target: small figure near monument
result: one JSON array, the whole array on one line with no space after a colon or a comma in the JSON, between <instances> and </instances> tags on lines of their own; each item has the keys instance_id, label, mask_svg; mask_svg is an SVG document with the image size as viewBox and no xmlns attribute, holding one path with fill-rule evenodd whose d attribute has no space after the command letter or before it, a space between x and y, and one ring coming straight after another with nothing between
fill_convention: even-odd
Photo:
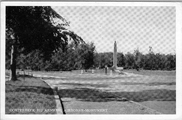
<instances>
[{"instance_id":1,"label":"small figure near monument","mask_svg":"<svg viewBox=\"0 0 182 120\"><path fill-rule=\"evenodd\" d=\"M110 76L114 75L113 74L113 70L111 68L110 70Z\"/></svg>"},{"instance_id":2,"label":"small figure near monument","mask_svg":"<svg viewBox=\"0 0 182 120\"><path fill-rule=\"evenodd\" d=\"M95 72L94 68L93 70L92 68L92 74L96 73Z\"/></svg>"},{"instance_id":3,"label":"small figure near monument","mask_svg":"<svg viewBox=\"0 0 182 120\"><path fill-rule=\"evenodd\" d=\"M85 71L81 70L81 74L85 73L83 72Z\"/></svg>"},{"instance_id":4,"label":"small figure near monument","mask_svg":"<svg viewBox=\"0 0 182 120\"><path fill-rule=\"evenodd\" d=\"M105 73L106 74L107 74L108 68L108 66L106 64L104 69Z\"/></svg>"}]
</instances>

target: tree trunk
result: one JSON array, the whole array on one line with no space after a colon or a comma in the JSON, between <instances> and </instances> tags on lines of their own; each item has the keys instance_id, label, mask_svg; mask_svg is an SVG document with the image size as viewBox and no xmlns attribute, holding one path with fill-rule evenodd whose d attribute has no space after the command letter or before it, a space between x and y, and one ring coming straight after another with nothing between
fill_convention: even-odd
<instances>
[{"instance_id":1,"label":"tree trunk","mask_svg":"<svg viewBox=\"0 0 182 120\"><path fill-rule=\"evenodd\" d=\"M16 43L12 45L11 52L11 61L10 66L11 70L10 75L10 80L15 81L17 80L16 71L16 58L17 50Z\"/></svg>"}]
</instances>

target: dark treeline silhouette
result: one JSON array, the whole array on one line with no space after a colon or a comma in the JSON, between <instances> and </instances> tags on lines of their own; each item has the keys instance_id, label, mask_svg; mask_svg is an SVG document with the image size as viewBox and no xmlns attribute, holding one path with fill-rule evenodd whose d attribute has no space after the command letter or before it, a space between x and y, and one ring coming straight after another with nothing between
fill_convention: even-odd
<instances>
[{"instance_id":1,"label":"dark treeline silhouette","mask_svg":"<svg viewBox=\"0 0 182 120\"><path fill-rule=\"evenodd\" d=\"M78 45L73 42L67 46L65 51L64 51L61 49L58 50L60 51L55 51L55 52L49 59L45 59L45 58L42 53L38 50L36 50L26 55L22 53L19 53L17 57L17 69L25 69L49 71L57 71L61 70L66 71L78 69L88 69L92 67L94 63L94 55L95 47L93 43L81 43ZM10 69L10 52L6 52L6 69Z\"/></svg>"},{"instance_id":2,"label":"dark treeline silhouette","mask_svg":"<svg viewBox=\"0 0 182 120\"><path fill-rule=\"evenodd\" d=\"M52 71L67 71L80 69L84 69L86 70L92 68L104 68L105 65L109 66L107 67L112 67L113 63L112 64L113 58L113 52L98 53L95 51L95 47L93 43L84 43L77 45L75 45L72 41L72 43L68 45L66 52L61 49L57 52L55 52L49 60L45 60L41 53L37 50L36 50L32 52L27 55L21 54L18 55L17 62L17 68L20 69L24 69ZM117 54L118 60L118 66L120 67L124 67L124 69L135 69L140 70L138 69L153 70L175 70L176 68L176 55L155 53L151 51L150 50L148 54L143 54L137 50L136 50L132 53L125 53L127 54L119 53ZM6 51L6 68L9 69L10 67L10 57Z\"/></svg>"},{"instance_id":3,"label":"dark treeline silhouette","mask_svg":"<svg viewBox=\"0 0 182 120\"><path fill-rule=\"evenodd\" d=\"M165 55L167 54L153 53L143 54L139 52L139 54L135 53L137 52L131 53L128 52L127 54L120 53L119 52L117 56L118 60L118 64L116 64L120 67L124 67L124 69L135 69L140 70L138 69L153 70L175 70L176 68L176 55L169 54ZM112 65L112 55L114 55L110 52L106 53L97 53L96 57L97 61L96 61L95 65L99 66L100 68L104 68L104 64L105 66L107 64L110 68Z\"/></svg>"}]
</instances>

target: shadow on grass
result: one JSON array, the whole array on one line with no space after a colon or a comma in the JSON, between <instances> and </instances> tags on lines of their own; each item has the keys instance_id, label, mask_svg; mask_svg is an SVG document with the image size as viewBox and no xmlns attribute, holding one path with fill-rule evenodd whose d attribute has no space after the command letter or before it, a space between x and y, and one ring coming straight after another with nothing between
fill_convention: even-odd
<instances>
[{"instance_id":1,"label":"shadow on grass","mask_svg":"<svg viewBox=\"0 0 182 120\"><path fill-rule=\"evenodd\" d=\"M167 82L163 83L165 82L157 82L145 83L141 83L127 82L122 82L119 84L124 85L142 85L151 86L166 85L176 85L176 82L171 82L165 83ZM104 84L90 84L82 83L84 84L78 83L60 83L63 85L79 86L84 87L84 86L88 86L97 88L102 87L107 87L110 85ZM61 84L59 83L56 85L60 85Z\"/></svg>"},{"instance_id":2,"label":"shadow on grass","mask_svg":"<svg viewBox=\"0 0 182 120\"><path fill-rule=\"evenodd\" d=\"M163 85L176 85L176 82L167 82L169 83L165 82L154 82L146 84L150 86Z\"/></svg>"},{"instance_id":3,"label":"shadow on grass","mask_svg":"<svg viewBox=\"0 0 182 120\"><path fill-rule=\"evenodd\" d=\"M54 95L53 90L51 88L39 87L35 87L31 86L33 87L27 86L29 87L25 86L26 87L22 86L20 87L16 89L15 88L15 92L34 92L40 94L53 95Z\"/></svg>"},{"instance_id":4,"label":"shadow on grass","mask_svg":"<svg viewBox=\"0 0 182 120\"><path fill-rule=\"evenodd\" d=\"M84 86L94 87L98 87L96 88L103 87L108 87L108 85L104 84L89 84L83 83L85 84L77 83L61 83L63 85L68 85L77 86L86 87ZM60 82L59 84L56 85L60 85Z\"/></svg>"},{"instance_id":5,"label":"shadow on grass","mask_svg":"<svg viewBox=\"0 0 182 120\"><path fill-rule=\"evenodd\" d=\"M16 81L7 81L6 84L6 93L11 92L32 92L40 94L53 95L54 95L52 88L42 81L36 78L36 79L30 76L28 78L27 76L25 80L24 81L22 77L18 77L20 78Z\"/></svg>"},{"instance_id":6,"label":"shadow on grass","mask_svg":"<svg viewBox=\"0 0 182 120\"><path fill-rule=\"evenodd\" d=\"M10 84L6 84L6 92L32 92L40 94L53 95L54 95L53 90L49 87L34 86L21 85L19 86L20 85Z\"/></svg>"},{"instance_id":7,"label":"shadow on grass","mask_svg":"<svg viewBox=\"0 0 182 120\"><path fill-rule=\"evenodd\" d=\"M176 85L176 82L155 82L145 83L141 83L127 82L122 82L119 84L124 85L141 85L152 86L165 85Z\"/></svg>"},{"instance_id":8,"label":"shadow on grass","mask_svg":"<svg viewBox=\"0 0 182 120\"><path fill-rule=\"evenodd\" d=\"M25 78L23 77L28 78L37 78L31 75L26 75L28 74L22 75L20 74L16 76L19 78Z\"/></svg>"},{"instance_id":9,"label":"shadow on grass","mask_svg":"<svg viewBox=\"0 0 182 120\"><path fill-rule=\"evenodd\" d=\"M175 90L168 90L164 89L156 90L146 90L138 92L104 92L97 90L86 88L82 88L80 89L62 89L58 91L59 96L63 98L66 97L70 98L74 98L78 100L84 101L97 102L101 102L118 101L123 101L123 98L127 98L126 99L138 102L149 101L175 101L176 99L176 94Z\"/></svg>"}]
</instances>

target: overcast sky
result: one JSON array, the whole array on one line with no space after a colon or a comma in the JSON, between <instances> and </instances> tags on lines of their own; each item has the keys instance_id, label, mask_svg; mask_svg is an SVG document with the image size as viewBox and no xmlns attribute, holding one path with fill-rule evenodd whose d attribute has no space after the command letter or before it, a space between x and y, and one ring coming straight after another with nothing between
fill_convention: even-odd
<instances>
[{"instance_id":1,"label":"overcast sky","mask_svg":"<svg viewBox=\"0 0 182 120\"><path fill-rule=\"evenodd\" d=\"M62 16L68 21L70 22L70 29L83 38L87 42L94 42L97 52L112 52L113 50L114 41L117 41L117 46L118 52L124 52L122 53L133 52L138 47L140 51L144 53L148 53L149 47L150 45L155 53L164 53L166 54L171 53L175 54L175 7L154 7L156 6L150 7L137 7L135 6L131 7L117 6L119 7L113 6L71 6L63 6L55 7L55 6L51 8L53 8Z\"/></svg>"}]
</instances>

